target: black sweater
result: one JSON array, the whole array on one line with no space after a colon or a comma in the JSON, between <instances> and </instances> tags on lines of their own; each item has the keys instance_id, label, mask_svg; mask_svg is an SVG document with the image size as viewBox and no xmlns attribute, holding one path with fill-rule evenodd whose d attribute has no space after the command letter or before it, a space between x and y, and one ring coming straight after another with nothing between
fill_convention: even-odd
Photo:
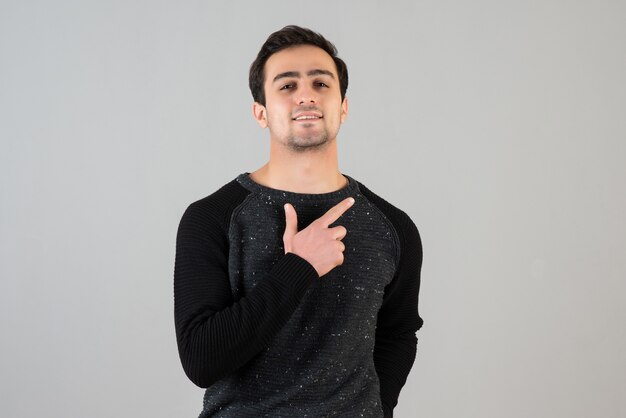
<instances>
[{"instance_id":1,"label":"black sweater","mask_svg":"<svg viewBox=\"0 0 626 418\"><path fill-rule=\"evenodd\" d=\"M417 228L408 215L372 192L347 174L348 186L334 192L319 194L302 194L273 189L254 182L246 171L210 195L188 206L178 227L174 279L175 325L179 353L186 375L197 385L206 389L202 417L311 417L344 416L390 417L415 358L417 340L415 334L423 322L418 313L418 297L422 256L421 240ZM338 225L346 227L344 262L320 278L311 264L296 254L284 252L282 237L285 227L284 203L292 203L298 215L298 231L302 229L349 195L356 201L331 227Z\"/></svg>"}]
</instances>

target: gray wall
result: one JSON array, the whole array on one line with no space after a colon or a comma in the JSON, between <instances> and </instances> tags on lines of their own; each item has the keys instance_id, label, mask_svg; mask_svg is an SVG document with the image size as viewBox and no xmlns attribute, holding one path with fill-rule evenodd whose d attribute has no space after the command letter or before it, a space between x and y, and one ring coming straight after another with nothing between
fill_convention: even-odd
<instances>
[{"instance_id":1,"label":"gray wall","mask_svg":"<svg viewBox=\"0 0 626 418\"><path fill-rule=\"evenodd\" d=\"M291 22L311 27L335 42L350 68L350 114L339 136L340 168L407 212L421 231L424 248L421 312L426 323L419 333L418 357L397 406L396 417L626 417L626 337L625 332L626 162L626 5L617 1L370 1L264 2L225 5L209 2L99 1L2 1L0 6L0 392L3 417L194 417L200 412L202 391L186 379L179 362L174 335L172 285L176 227L187 204L207 195L242 172L255 170L269 158L268 138L251 117L246 70L268 34Z\"/></svg>"}]
</instances>

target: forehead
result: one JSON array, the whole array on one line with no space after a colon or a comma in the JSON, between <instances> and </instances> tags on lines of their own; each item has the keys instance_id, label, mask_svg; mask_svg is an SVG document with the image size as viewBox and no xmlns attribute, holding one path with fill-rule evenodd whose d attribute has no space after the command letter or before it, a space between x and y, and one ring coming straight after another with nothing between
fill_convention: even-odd
<instances>
[{"instance_id":1,"label":"forehead","mask_svg":"<svg viewBox=\"0 0 626 418\"><path fill-rule=\"evenodd\" d=\"M337 78L337 72L335 64L332 58L327 52L320 48L312 45L297 45L282 50L270 56L266 62L265 67L265 81L271 81L278 74L290 71L299 72L305 75L308 70L317 69L321 69L331 71Z\"/></svg>"}]
</instances>

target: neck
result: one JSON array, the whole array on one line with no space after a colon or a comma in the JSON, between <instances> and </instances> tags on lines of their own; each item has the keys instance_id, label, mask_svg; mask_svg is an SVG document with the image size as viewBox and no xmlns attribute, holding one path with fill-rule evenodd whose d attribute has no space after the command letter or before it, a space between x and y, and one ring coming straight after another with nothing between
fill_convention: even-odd
<instances>
[{"instance_id":1,"label":"neck","mask_svg":"<svg viewBox=\"0 0 626 418\"><path fill-rule=\"evenodd\" d=\"M347 185L348 181L339 171L336 145L336 141L332 140L323 147L295 152L280 146L276 146L273 140L270 149L270 160L263 166L249 175L252 180L262 185L273 188L298 193L311 194L328 193L341 189Z\"/></svg>"}]
</instances>

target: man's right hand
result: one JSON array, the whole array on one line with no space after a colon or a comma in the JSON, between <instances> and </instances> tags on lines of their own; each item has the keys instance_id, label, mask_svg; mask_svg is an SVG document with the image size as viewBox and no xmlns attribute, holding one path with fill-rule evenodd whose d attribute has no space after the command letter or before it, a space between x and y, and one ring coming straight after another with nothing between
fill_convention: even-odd
<instances>
[{"instance_id":1,"label":"man's right hand","mask_svg":"<svg viewBox=\"0 0 626 418\"><path fill-rule=\"evenodd\" d=\"M353 205L354 199L350 197L340 202L301 231L297 231L297 215L294 207L290 203L285 204L286 227L283 237L285 253L293 253L307 260L315 269L320 277L324 275L337 266L343 264L344 258L343 253L345 246L341 240L345 237L347 231L345 227L339 225L329 229L328 226L334 222L349 208Z\"/></svg>"}]
</instances>

